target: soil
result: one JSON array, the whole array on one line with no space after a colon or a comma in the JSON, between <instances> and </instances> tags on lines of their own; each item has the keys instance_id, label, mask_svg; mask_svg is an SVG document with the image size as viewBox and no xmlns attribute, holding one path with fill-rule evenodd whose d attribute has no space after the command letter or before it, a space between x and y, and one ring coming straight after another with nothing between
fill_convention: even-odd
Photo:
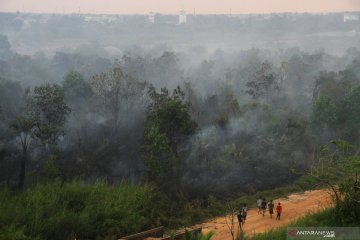
<instances>
[{"instance_id":1,"label":"soil","mask_svg":"<svg viewBox=\"0 0 360 240\"><path fill-rule=\"evenodd\" d=\"M258 213L258 209L253 208L248 210L247 218L243 227L244 231L247 236L257 233L261 233L284 225L287 225L294 220L311 212L322 210L331 206L331 198L327 190L314 190L290 195L286 198L274 200L275 207L280 201L282 206L281 220L276 220L276 213L274 213L271 220L268 210L264 215ZM230 215L225 217L218 217L207 222L200 224L204 233L211 231L216 232L212 240L232 240L232 238L227 222L230 222ZM238 228L238 222L235 215L236 220L234 224L236 229Z\"/></svg>"}]
</instances>

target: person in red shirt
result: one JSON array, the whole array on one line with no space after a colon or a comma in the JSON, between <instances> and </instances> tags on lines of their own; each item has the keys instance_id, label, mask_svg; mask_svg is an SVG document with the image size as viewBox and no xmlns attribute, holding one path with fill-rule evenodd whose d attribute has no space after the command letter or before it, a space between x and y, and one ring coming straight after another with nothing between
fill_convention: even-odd
<instances>
[{"instance_id":1,"label":"person in red shirt","mask_svg":"<svg viewBox=\"0 0 360 240\"><path fill-rule=\"evenodd\" d=\"M276 219L279 220L280 220L281 213L282 211L282 207L280 202L279 202L276 208L277 215Z\"/></svg>"}]
</instances>

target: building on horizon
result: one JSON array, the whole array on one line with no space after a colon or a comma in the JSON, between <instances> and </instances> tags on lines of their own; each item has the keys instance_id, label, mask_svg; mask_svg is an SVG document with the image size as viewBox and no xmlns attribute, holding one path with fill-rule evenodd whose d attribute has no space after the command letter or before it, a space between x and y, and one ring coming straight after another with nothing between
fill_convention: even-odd
<instances>
[{"instance_id":1,"label":"building on horizon","mask_svg":"<svg viewBox=\"0 0 360 240\"><path fill-rule=\"evenodd\" d=\"M179 25L184 24L188 23L187 22L187 20L186 11L184 9L184 7L183 7L180 12L179 17Z\"/></svg>"},{"instance_id":2,"label":"building on horizon","mask_svg":"<svg viewBox=\"0 0 360 240\"><path fill-rule=\"evenodd\" d=\"M344 13L344 16L343 21L346 22L359 21L360 19L359 13Z\"/></svg>"},{"instance_id":3,"label":"building on horizon","mask_svg":"<svg viewBox=\"0 0 360 240\"><path fill-rule=\"evenodd\" d=\"M150 13L149 11L148 18L149 23L154 24L155 22L155 13L151 11Z\"/></svg>"}]
</instances>

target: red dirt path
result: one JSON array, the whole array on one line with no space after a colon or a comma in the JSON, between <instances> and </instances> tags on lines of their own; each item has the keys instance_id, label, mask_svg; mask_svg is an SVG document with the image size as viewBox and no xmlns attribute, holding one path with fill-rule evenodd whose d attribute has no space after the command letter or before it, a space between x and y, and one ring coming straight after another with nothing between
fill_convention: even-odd
<instances>
[{"instance_id":1,"label":"red dirt path","mask_svg":"<svg viewBox=\"0 0 360 240\"><path fill-rule=\"evenodd\" d=\"M244 231L246 235L252 235L255 233L260 233L288 224L292 221L310 212L314 212L325 209L331 205L331 198L327 190L315 190L311 191L307 191L303 193L299 193L290 195L286 198L274 200L275 207L280 200L283 211L281 217L281 221L275 220L276 214L273 215L273 219L270 219L269 213L267 211L264 217L260 214L258 214L257 209L249 209L246 222L244 226ZM216 232L212 240L232 240L230 232L225 217L218 217L207 222L201 224L204 233L211 231ZM237 218L235 221L236 227L238 226ZM227 217L227 222L231 220Z\"/></svg>"}]
</instances>

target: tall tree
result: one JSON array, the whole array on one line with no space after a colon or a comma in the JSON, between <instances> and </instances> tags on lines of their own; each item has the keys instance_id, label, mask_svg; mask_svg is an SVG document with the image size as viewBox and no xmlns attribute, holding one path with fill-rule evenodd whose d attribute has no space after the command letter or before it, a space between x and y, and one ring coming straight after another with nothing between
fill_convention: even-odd
<instances>
[{"instance_id":1,"label":"tall tree","mask_svg":"<svg viewBox=\"0 0 360 240\"><path fill-rule=\"evenodd\" d=\"M184 101L184 95L179 87L174 90L172 95L170 95L168 90L163 88L159 94L152 86L148 91L152 101L148 108L148 115L147 122L144 134L143 147L147 168L147 179L155 182L165 189L169 190L169 185L174 184L172 188L173 191L178 191L177 187L180 185L180 178L183 166L182 166L178 149L179 145L184 138L194 132L197 126L196 122L191 119L190 112L190 105ZM170 177L174 181L169 181Z\"/></svg>"},{"instance_id":2,"label":"tall tree","mask_svg":"<svg viewBox=\"0 0 360 240\"><path fill-rule=\"evenodd\" d=\"M123 110L128 111L132 106L132 104L140 99L142 95L145 88L145 83L135 79L131 76L124 73L121 68L115 68L108 72L99 74L94 76L91 80L91 84L93 88L95 93L102 99L105 105L110 111L112 115L112 119L115 127L119 122L120 112Z\"/></svg>"},{"instance_id":3,"label":"tall tree","mask_svg":"<svg viewBox=\"0 0 360 240\"><path fill-rule=\"evenodd\" d=\"M27 114L27 108L25 107L28 94L28 90L24 91L18 83L11 81L7 81L0 78L0 117L1 121L0 128L0 143L4 140L7 142L19 142L21 152L18 185L20 189L24 186L25 178L25 169L27 161L28 156L27 152L30 144L31 136L34 124L32 120ZM16 141L11 141L14 137Z\"/></svg>"},{"instance_id":4,"label":"tall tree","mask_svg":"<svg viewBox=\"0 0 360 240\"><path fill-rule=\"evenodd\" d=\"M35 121L32 119L26 116L19 116L12 125L12 126L18 134L19 139L20 139L22 155L21 156L20 164L19 177L18 187L21 189L23 188L25 182L26 164L28 161L28 150L32 137L33 130L35 125Z\"/></svg>"},{"instance_id":5,"label":"tall tree","mask_svg":"<svg viewBox=\"0 0 360 240\"><path fill-rule=\"evenodd\" d=\"M52 85L48 84L34 87L34 92L30 99L29 98L28 107L29 107L31 116L35 122L36 127L34 131L34 135L42 141L46 146L49 144L55 144L60 136L64 134L64 126L67 116L71 110L64 101L64 92L62 87L56 84Z\"/></svg>"}]
</instances>

